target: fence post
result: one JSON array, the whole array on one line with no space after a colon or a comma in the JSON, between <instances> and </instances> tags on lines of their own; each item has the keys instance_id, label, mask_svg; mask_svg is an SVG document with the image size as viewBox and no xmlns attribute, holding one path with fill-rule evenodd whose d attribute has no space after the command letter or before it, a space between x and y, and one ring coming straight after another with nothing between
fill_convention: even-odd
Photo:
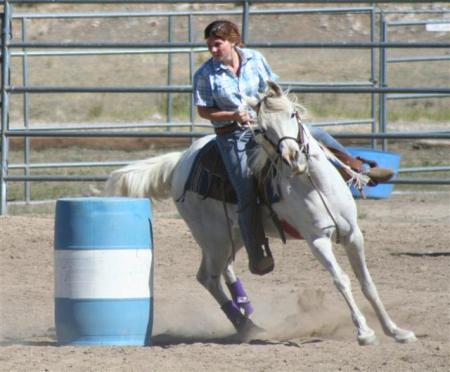
<instances>
[{"instance_id":1,"label":"fence post","mask_svg":"<svg viewBox=\"0 0 450 372\"><path fill-rule=\"evenodd\" d=\"M22 67L22 73L23 85L27 88L29 81L29 69L28 56L26 48L23 48ZM30 161L30 137L24 137L24 162L25 166L24 171L24 175L29 176L30 174L30 169L29 165ZM29 95L26 91L23 96L23 115L24 125L25 129L29 130ZM29 203L31 200L31 186L30 182L26 181L24 183L24 195L26 203ZM26 42L27 38L27 25L28 19L23 17L21 24L22 34L22 41Z\"/></svg>"},{"instance_id":2,"label":"fence post","mask_svg":"<svg viewBox=\"0 0 450 372\"><path fill-rule=\"evenodd\" d=\"M248 1L244 1L243 4L242 24L242 40L244 45L247 44L248 40L248 36L249 18L249 5Z\"/></svg>"},{"instance_id":3,"label":"fence post","mask_svg":"<svg viewBox=\"0 0 450 372\"><path fill-rule=\"evenodd\" d=\"M1 106L1 159L0 182L0 215L7 215L7 187L6 180L8 164L8 140L6 132L9 128L9 95L5 89L10 85L10 55L8 47L8 44L11 38L11 13L10 4L8 0L4 1L4 11L2 19L2 55Z\"/></svg>"},{"instance_id":4,"label":"fence post","mask_svg":"<svg viewBox=\"0 0 450 372\"><path fill-rule=\"evenodd\" d=\"M193 78L195 66L195 55L191 47L189 54L189 82L192 86L193 82ZM190 119L190 132L194 131L195 108L194 103L193 95L191 92L189 101L190 103L189 117ZM193 44L194 41L194 35L192 14L188 14L188 41ZM192 138L191 142L194 140Z\"/></svg>"},{"instance_id":5,"label":"fence post","mask_svg":"<svg viewBox=\"0 0 450 372\"><path fill-rule=\"evenodd\" d=\"M387 99L385 93L380 93L379 98L379 103L380 109L379 116L379 132L384 133L386 132L387 114ZM386 48L380 48L380 69L379 86L382 88L387 87L387 75ZM381 12L380 19L380 42L386 42L387 36L387 27L385 18L383 12ZM385 151L387 147L387 141L384 137L382 140L382 150Z\"/></svg>"},{"instance_id":6,"label":"fence post","mask_svg":"<svg viewBox=\"0 0 450 372\"><path fill-rule=\"evenodd\" d=\"M167 122L170 123L172 122L173 110L173 97L170 91L167 95L167 99L166 104L167 104L166 111ZM171 86L173 80L172 76L173 68L173 57L172 52L168 51L168 62L167 85ZM172 16L168 15L168 41L169 43L173 41L173 21ZM172 129L168 125L167 130L169 131Z\"/></svg>"},{"instance_id":7,"label":"fence post","mask_svg":"<svg viewBox=\"0 0 450 372\"><path fill-rule=\"evenodd\" d=\"M372 88L376 86L375 68L376 60L375 48L373 46L370 50L371 56L370 80L372 84ZM371 93L371 117L372 121L371 126L371 132L374 133L376 132L376 97L375 93ZM372 43L375 42L375 31L376 15L376 11L374 7L372 7L370 14L370 40ZM376 148L377 142L375 138L371 138L371 144L372 148ZM373 6L375 4L370 4Z\"/></svg>"}]
</instances>

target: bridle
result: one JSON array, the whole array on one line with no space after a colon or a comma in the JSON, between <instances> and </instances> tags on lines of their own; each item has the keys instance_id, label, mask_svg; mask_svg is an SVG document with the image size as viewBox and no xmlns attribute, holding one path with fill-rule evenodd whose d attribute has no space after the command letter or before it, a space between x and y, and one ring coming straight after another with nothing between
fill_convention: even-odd
<instances>
[{"instance_id":1,"label":"bridle","mask_svg":"<svg viewBox=\"0 0 450 372\"><path fill-rule=\"evenodd\" d=\"M286 140L293 140L299 144L300 151L305 154L307 160L309 156L309 147L305 140L305 131L302 122L300 114L296 109L291 114L291 119L296 118L296 122L298 127L298 132L297 137L288 136L284 136L278 139L277 144L267 135L267 131L260 128L254 129L252 130L255 136L260 134L263 138L280 157L282 161L286 163L285 159L281 158L281 143Z\"/></svg>"}]
</instances>

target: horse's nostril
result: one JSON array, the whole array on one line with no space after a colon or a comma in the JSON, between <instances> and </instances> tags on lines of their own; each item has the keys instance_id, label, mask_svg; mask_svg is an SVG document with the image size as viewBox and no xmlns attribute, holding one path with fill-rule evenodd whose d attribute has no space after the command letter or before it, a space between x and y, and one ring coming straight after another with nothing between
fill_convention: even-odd
<instances>
[{"instance_id":1,"label":"horse's nostril","mask_svg":"<svg viewBox=\"0 0 450 372\"><path fill-rule=\"evenodd\" d=\"M293 151L290 155L290 160L292 164L297 163L300 158L300 156L299 151Z\"/></svg>"}]
</instances>

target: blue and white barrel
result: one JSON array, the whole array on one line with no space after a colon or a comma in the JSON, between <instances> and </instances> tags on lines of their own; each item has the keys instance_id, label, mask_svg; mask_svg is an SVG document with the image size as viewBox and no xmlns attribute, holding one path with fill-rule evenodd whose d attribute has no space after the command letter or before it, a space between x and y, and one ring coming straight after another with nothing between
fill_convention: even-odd
<instances>
[{"instance_id":1,"label":"blue and white barrel","mask_svg":"<svg viewBox=\"0 0 450 372\"><path fill-rule=\"evenodd\" d=\"M149 199L115 198L71 198L59 199L56 204L54 249L55 281L55 323L57 342L61 344L96 345L149 345L153 319L153 272L152 249L151 207Z\"/></svg>"}]
</instances>

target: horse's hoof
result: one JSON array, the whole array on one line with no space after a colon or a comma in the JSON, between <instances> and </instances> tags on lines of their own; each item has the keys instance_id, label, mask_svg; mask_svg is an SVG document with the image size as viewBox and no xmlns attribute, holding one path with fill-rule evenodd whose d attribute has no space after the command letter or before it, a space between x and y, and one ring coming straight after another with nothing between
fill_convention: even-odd
<instances>
[{"instance_id":1,"label":"horse's hoof","mask_svg":"<svg viewBox=\"0 0 450 372\"><path fill-rule=\"evenodd\" d=\"M360 346L376 345L378 344L378 340L374 332L370 333L370 334L362 336L358 336L358 342Z\"/></svg>"},{"instance_id":2,"label":"horse's hoof","mask_svg":"<svg viewBox=\"0 0 450 372\"><path fill-rule=\"evenodd\" d=\"M395 341L399 343L407 343L416 341L417 339L413 331L400 329L397 329L395 333L394 334Z\"/></svg>"},{"instance_id":3,"label":"horse's hoof","mask_svg":"<svg viewBox=\"0 0 450 372\"><path fill-rule=\"evenodd\" d=\"M261 335L267 332L262 328L256 325L251 319L247 318L245 322L241 325L238 331L238 334L241 341L245 343L250 342L250 341L261 337Z\"/></svg>"}]
</instances>

